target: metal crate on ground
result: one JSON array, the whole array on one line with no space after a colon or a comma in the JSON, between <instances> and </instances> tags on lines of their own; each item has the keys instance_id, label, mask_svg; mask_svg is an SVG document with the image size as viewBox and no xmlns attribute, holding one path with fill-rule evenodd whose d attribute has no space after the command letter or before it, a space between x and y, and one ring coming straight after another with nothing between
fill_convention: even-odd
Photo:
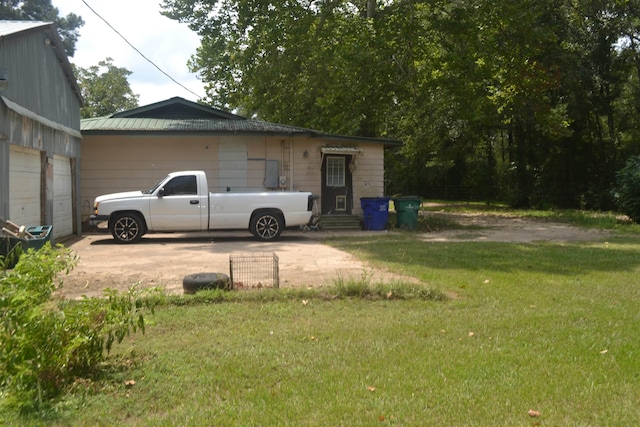
<instances>
[{"instance_id":1,"label":"metal crate on ground","mask_svg":"<svg viewBox=\"0 0 640 427\"><path fill-rule=\"evenodd\" d=\"M230 277L233 288L238 289L279 288L279 260L277 254L273 253L251 253L249 254L233 254L229 256L230 268Z\"/></svg>"}]
</instances>

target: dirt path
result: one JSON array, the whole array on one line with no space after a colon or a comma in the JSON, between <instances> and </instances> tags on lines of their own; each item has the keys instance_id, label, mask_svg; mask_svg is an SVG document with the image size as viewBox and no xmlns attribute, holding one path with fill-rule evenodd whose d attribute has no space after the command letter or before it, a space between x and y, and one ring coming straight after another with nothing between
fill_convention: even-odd
<instances>
[{"instance_id":1,"label":"dirt path","mask_svg":"<svg viewBox=\"0 0 640 427\"><path fill-rule=\"evenodd\" d=\"M609 232L600 230L584 229L561 223L507 216L478 214L438 213L437 215L446 216L448 220L464 226L472 226L473 230L450 230L423 234L424 241L484 241L507 242L518 242L522 243L540 241L562 242L600 240L605 239L610 236Z\"/></svg>"},{"instance_id":2,"label":"dirt path","mask_svg":"<svg viewBox=\"0 0 640 427\"><path fill-rule=\"evenodd\" d=\"M124 290L138 282L142 287L161 286L169 292L181 293L184 275L202 272L221 272L229 275L229 257L234 254L267 253L276 253L279 259L280 287L317 286L334 284L337 280L358 279L366 275L373 282L400 280L416 280L412 278L401 278L379 269L375 269L351 255L323 244L321 239L337 235L348 238L387 232L304 232L290 231L284 233L279 241L271 243L257 242L246 232L206 233L180 233L147 235L139 244L127 245L116 244L109 234L92 234L64 243L79 256L79 264L64 280L63 294L68 298L79 298L83 296L100 296L105 288ZM446 214L449 220L465 225L478 226L470 230L452 230L420 234L420 239L430 242L491 241L504 242L520 242L549 241L556 242L604 240L609 236L608 232L581 229L563 224L508 217L483 215Z\"/></svg>"}]
</instances>

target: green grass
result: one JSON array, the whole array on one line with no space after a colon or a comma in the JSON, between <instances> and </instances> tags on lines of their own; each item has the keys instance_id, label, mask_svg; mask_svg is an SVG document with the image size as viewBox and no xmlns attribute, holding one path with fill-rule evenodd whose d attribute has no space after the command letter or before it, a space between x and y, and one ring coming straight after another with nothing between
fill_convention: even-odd
<instances>
[{"instance_id":1,"label":"green grass","mask_svg":"<svg viewBox=\"0 0 640 427\"><path fill-rule=\"evenodd\" d=\"M369 426L373 425L612 426L640 425L640 309L640 241L637 234L624 234L604 242L511 244L507 243L428 243L417 240L411 232L380 236L327 242L384 268L418 278L428 292L415 292L411 286L398 283L375 287L376 276L345 283L337 279L334 288L256 293L211 293L177 300L170 298L157 308L145 335L136 335L117 347L104 378L80 385L45 415L22 417L5 410L0 425L214 425ZM528 416L530 408L541 413L539 419Z\"/></svg>"}]
</instances>

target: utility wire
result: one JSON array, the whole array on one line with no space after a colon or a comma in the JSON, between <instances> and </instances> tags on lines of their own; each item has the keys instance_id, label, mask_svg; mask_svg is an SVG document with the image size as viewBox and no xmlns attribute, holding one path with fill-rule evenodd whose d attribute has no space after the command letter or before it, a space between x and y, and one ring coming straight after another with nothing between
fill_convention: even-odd
<instances>
[{"instance_id":1,"label":"utility wire","mask_svg":"<svg viewBox=\"0 0 640 427\"><path fill-rule=\"evenodd\" d=\"M201 99L201 96L188 88L179 82L153 62L152 60L147 57L138 49L131 43L117 30L105 19L97 12L84 0L81 1L99 18L109 27L121 38L134 50L143 58L152 65L163 74L175 83L187 91Z\"/></svg>"}]
</instances>

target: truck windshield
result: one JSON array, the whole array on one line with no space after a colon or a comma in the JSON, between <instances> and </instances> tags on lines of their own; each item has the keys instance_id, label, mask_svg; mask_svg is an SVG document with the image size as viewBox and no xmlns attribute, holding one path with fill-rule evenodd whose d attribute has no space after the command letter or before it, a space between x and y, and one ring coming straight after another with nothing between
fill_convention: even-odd
<instances>
[{"instance_id":1,"label":"truck windshield","mask_svg":"<svg viewBox=\"0 0 640 427\"><path fill-rule=\"evenodd\" d=\"M159 181L152 187L149 190L143 191L143 194L151 194L157 190L161 183L165 181L166 180L168 176Z\"/></svg>"}]
</instances>

